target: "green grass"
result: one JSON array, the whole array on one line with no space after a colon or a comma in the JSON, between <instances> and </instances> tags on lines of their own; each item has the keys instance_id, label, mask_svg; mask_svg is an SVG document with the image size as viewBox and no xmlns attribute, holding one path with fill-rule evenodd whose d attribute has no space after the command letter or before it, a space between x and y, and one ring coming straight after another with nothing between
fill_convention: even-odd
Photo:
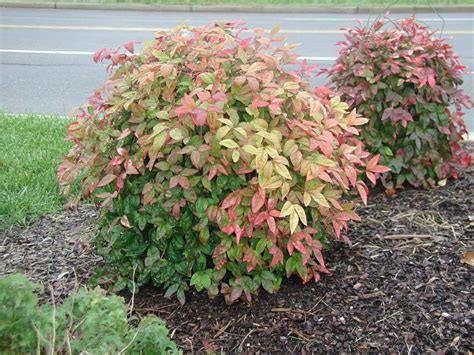
<instances>
[{"instance_id":1,"label":"green grass","mask_svg":"<svg viewBox=\"0 0 474 355\"><path fill-rule=\"evenodd\" d=\"M63 118L28 115L12 115L0 112L0 231L11 225L25 224L42 214L58 210L64 199L58 195L58 185L56 177L56 168L62 156L67 152L71 145L63 140L66 133L67 120Z\"/></svg>"},{"instance_id":2,"label":"green grass","mask_svg":"<svg viewBox=\"0 0 474 355\"><path fill-rule=\"evenodd\" d=\"M375 5L444 5L467 4L474 4L474 0L12 0L18 2L47 2L70 3L130 3L153 4L177 4L194 5L217 4L221 4L260 5L264 4L275 5L352 5L364 5L368 6Z\"/></svg>"}]
</instances>

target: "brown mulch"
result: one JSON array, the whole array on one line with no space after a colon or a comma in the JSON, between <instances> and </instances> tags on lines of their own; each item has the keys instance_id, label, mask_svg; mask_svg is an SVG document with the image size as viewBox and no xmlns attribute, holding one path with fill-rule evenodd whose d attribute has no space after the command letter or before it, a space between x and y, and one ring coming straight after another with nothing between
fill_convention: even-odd
<instances>
[{"instance_id":1,"label":"brown mulch","mask_svg":"<svg viewBox=\"0 0 474 355\"><path fill-rule=\"evenodd\" d=\"M391 198L382 193L371 196L368 207L361 207L358 211L364 221L350 225L350 237L354 244L352 249L337 243L326 255L326 261L332 273L319 282L302 285L297 279L285 280L279 293L272 295L262 291L251 305L240 302L228 307L220 297L210 301L205 294L189 293L185 306L163 298L162 291L149 287L141 289L134 299L134 310L141 314L153 313L165 319L173 337L185 352L223 351L232 353L237 351L283 353L306 352L364 352L368 351L416 353L435 352L474 352L474 335L473 267L460 261L465 251L474 249L474 171L472 166L459 180L448 182L446 186L429 191L406 190ZM58 297L63 296L80 284L84 284L95 266L101 262L90 247L89 240L97 220L95 208L83 206L76 210L44 218L30 228L5 231L0 243L0 277L16 272L23 272L35 281L52 284Z\"/></svg>"},{"instance_id":2,"label":"brown mulch","mask_svg":"<svg viewBox=\"0 0 474 355\"><path fill-rule=\"evenodd\" d=\"M30 280L41 284L45 286L53 285L55 299L62 299L79 286L86 284L94 269L101 261L101 257L95 255L90 244L91 237L94 232L98 217L98 213L94 206L88 205L83 205L74 210L70 210L54 215L48 215L35 222L31 227L22 229L18 228L13 228L0 232L0 278L17 272L25 274ZM41 302L49 300L50 293L46 286L44 291L39 296Z\"/></svg>"}]
</instances>

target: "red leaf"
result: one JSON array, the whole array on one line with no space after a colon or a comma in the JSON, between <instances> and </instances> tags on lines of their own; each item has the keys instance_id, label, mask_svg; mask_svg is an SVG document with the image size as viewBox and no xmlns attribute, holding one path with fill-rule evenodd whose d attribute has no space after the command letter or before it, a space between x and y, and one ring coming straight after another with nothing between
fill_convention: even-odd
<instances>
[{"instance_id":1,"label":"red leaf","mask_svg":"<svg viewBox=\"0 0 474 355\"><path fill-rule=\"evenodd\" d=\"M284 257L282 252L276 245L272 245L274 246L270 247L269 252L272 256L273 255L272 261L270 265L270 267L273 267L279 264L283 264Z\"/></svg>"},{"instance_id":2,"label":"red leaf","mask_svg":"<svg viewBox=\"0 0 474 355\"><path fill-rule=\"evenodd\" d=\"M173 176L170 180L169 184L169 188L173 188L177 186L180 180L180 176Z\"/></svg>"},{"instance_id":3,"label":"red leaf","mask_svg":"<svg viewBox=\"0 0 474 355\"><path fill-rule=\"evenodd\" d=\"M126 128L120 135L117 139L117 140L121 140L128 136L131 132L132 132L130 128Z\"/></svg>"},{"instance_id":4,"label":"red leaf","mask_svg":"<svg viewBox=\"0 0 474 355\"><path fill-rule=\"evenodd\" d=\"M172 212L173 217L175 217L175 219L179 219L180 215L180 208L179 204L175 204L173 207Z\"/></svg>"},{"instance_id":5,"label":"red leaf","mask_svg":"<svg viewBox=\"0 0 474 355\"><path fill-rule=\"evenodd\" d=\"M240 239L242 235L244 230L237 224L234 224L234 230L236 237L236 243L238 244L240 243Z\"/></svg>"},{"instance_id":6,"label":"red leaf","mask_svg":"<svg viewBox=\"0 0 474 355\"><path fill-rule=\"evenodd\" d=\"M438 130L442 133L448 135L451 133L450 129L446 127L442 127L438 126Z\"/></svg>"},{"instance_id":7,"label":"red leaf","mask_svg":"<svg viewBox=\"0 0 474 355\"><path fill-rule=\"evenodd\" d=\"M372 168L376 166L380 158L380 154L376 154L378 155L373 156L369 161L366 166L366 168L368 171L372 171Z\"/></svg>"},{"instance_id":8,"label":"red leaf","mask_svg":"<svg viewBox=\"0 0 474 355\"><path fill-rule=\"evenodd\" d=\"M239 197L237 194L233 193L230 193L223 201L221 207L223 209L227 209L236 205L239 201Z\"/></svg>"},{"instance_id":9,"label":"red leaf","mask_svg":"<svg viewBox=\"0 0 474 355\"><path fill-rule=\"evenodd\" d=\"M134 52L134 44L131 40L130 42L127 42L122 45L123 47L124 48L129 52L133 54Z\"/></svg>"},{"instance_id":10,"label":"red leaf","mask_svg":"<svg viewBox=\"0 0 474 355\"><path fill-rule=\"evenodd\" d=\"M228 99L225 93L221 92L218 92L212 96L215 101L220 102L227 103Z\"/></svg>"},{"instance_id":11,"label":"red leaf","mask_svg":"<svg viewBox=\"0 0 474 355\"><path fill-rule=\"evenodd\" d=\"M260 189L259 191L255 192L254 196L252 197L251 204L251 208L253 213L257 213L262 207L265 203L265 190ZM262 190L263 192L263 197L262 194Z\"/></svg>"},{"instance_id":12,"label":"red leaf","mask_svg":"<svg viewBox=\"0 0 474 355\"><path fill-rule=\"evenodd\" d=\"M374 184L376 184L376 179L374 174L370 172L366 172L366 175L369 180Z\"/></svg>"},{"instance_id":13,"label":"red leaf","mask_svg":"<svg viewBox=\"0 0 474 355\"><path fill-rule=\"evenodd\" d=\"M241 287L237 286L235 287L233 287L231 293L230 297L230 301L233 302L241 297L243 290Z\"/></svg>"},{"instance_id":14,"label":"red leaf","mask_svg":"<svg viewBox=\"0 0 474 355\"><path fill-rule=\"evenodd\" d=\"M356 186L357 189L362 200L365 206L366 204L367 206L368 196L368 189L366 185L362 182L358 182Z\"/></svg>"},{"instance_id":15,"label":"red leaf","mask_svg":"<svg viewBox=\"0 0 474 355\"><path fill-rule=\"evenodd\" d=\"M119 156L115 156L110 160L109 164L113 166L117 166L121 164L123 162L123 158Z\"/></svg>"},{"instance_id":16,"label":"red leaf","mask_svg":"<svg viewBox=\"0 0 474 355\"><path fill-rule=\"evenodd\" d=\"M433 75L429 75L428 78L428 83L432 89L433 88L436 86L436 81Z\"/></svg>"},{"instance_id":17,"label":"red leaf","mask_svg":"<svg viewBox=\"0 0 474 355\"><path fill-rule=\"evenodd\" d=\"M256 226L257 225L260 225L266 220L270 217L268 213L268 212L264 211L266 212L261 212L256 218L254 222Z\"/></svg>"},{"instance_id":18,"label":"red leaf","mask_svg":"<svg viewBox=\"0 0 474 355\"><path fill-rule=\"evenodd\" d=\"M377 165L371 169L372 172L377 173L384 173L390 171L391 169L385 166L381 165Z\"/></svg>"},{"instance_id":19,"label":"red leaf","mask_svg":"<svg viewBox=\"0 0 474 355\"><path fill-rule=\"evenodd\" d=\"M267 219L267 223L269 227L269 229L274 235L276 232L276 223L274 218L272 217L270 217Z\"/></svg>"},{"instance_id":20,"label":"red leaf","mask_svg":"<svg viewBox=\"0 0 474 355\"><path fill-rule=\"evenodd\" d=\"M189 179L187 177L183 176L179 177L179 185L185 189L189 189Z\"/></svg>"},{"instance_id":21,"label":"red leaf","mask_svg":"<svg viewBox=\"0 0 474 355\"><path fill-rule=\"evenodd\" d=\"M204 126L206 124L207 118L207 112L201 109L194 109L193 112L194 113L192 117L193 124L198 127Z\"/></svg>"},{"instance_id":22,"label":"red leaf","mask_svg":"<svg viewBox=\"0 0 474 355\"><path fill-rule=\"evenodd\" d=\"M222 231L228 235L231 235L234 231L234 226L230 224L221 229Z\"/></svg>"},{"instance_id":23,"label":"red leaf","mask_svg":"<svg viewBox=\"0 0 474 355\"><path fill-rule=\"evenodd\" d=\"M108 174L102 178L98 184L97 187L102 187L107 185L111 182L115 180L117 177L116 175L112 174Z\"/></svg>"},{"instance_id":24,"label":"red leaf","mask_svg":"<svg viewBox=\"0 0 474 355\"><path fill-rule=\"evenodd\" d=\"M244 252L243 259L241 260L247 263L246 267L247 271L247 272L251 272L257 265L258 260L257 259L254 250L250 248L246 248Z\"/></svg>"}]
</instances>

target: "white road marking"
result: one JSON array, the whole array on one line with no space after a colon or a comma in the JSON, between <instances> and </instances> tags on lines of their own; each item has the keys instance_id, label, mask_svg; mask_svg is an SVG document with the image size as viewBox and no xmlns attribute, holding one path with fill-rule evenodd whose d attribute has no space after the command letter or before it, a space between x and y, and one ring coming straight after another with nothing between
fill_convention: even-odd
<instances>
[{"instance_id":1,"label":"white road marking","mask_svg":"<svg viewBox=\"0 0 474 355\"><path fill-rule=\"evenodd\" d=\"M90 56L94 54L94 52L82 51L64 51L42 50L33 50L11 49L0 49L0 53L5 53L28 54L38 54L61 55L85 55ZM302 56L298 58L302 60L306 59L306 60L310 61L335 61L337 57L329 57L307 56Z\"/></svg>"},{"instance_id":2,"label":"white road marking","mask_svg":"<svg viewBox=\"0 0 474 355\"><path fill-rule=\"evenodd\" d=\"M10 24L0 24L0 28L7 29L27 29L50 30L72 30L95 31L144 32L149 32L168 31L172 28L133 27L120 27L98 26L67 26L45 25L32 25ZM342 34L346 32L342 30L331 30L309 29L283 29L279 33L286 34ZM447 30L442 33L444 34L449 35L474 35L474 30ZM253 33L253 30L246 30L245 33ZM264 31L268 32L271 31L267 29Z\"/></svg>"},{"instance_id":3,"label":"white road marking","mask_svg":"<svg viewBox=\"0 0 474 355\"><path fill-rule=\"evenodd\" d=\"M309 17L301 18L290 18L284 18L280 20L286 21L307 22L341 22L346 21L345 19L329 18L307 18ZM474 17L469 18L442 18L444 19L436 18L417 18L418 21L425 22L443 22L443 20L447 22L469 22L474 21ZM366 22L367 21L371 22L377 17L373 15L373 19L360 19L355 16L349 20Z\"/></svg>"},{"instance_id":4,"label":"white road marking","mask_svg":"<svg viewBox=\"0 0 474 355\"><path fill-rule=\"evenodd\" d=\"M71 55L93 55L94 53L95 52L75 51L61 51L39 50L31 50L9 49L0 49L0 53L10 53L31 54L50 54Z\"/></svg>"},{"instance_id":5,"label":"white road marking","mask_svg":"<svg viewBox=\"0 0 474 355\"><path fill-rule=\"evenodd\" d=\"M325 57L307 56L302 56L298 58L302 60L315 61L334 61L338 58L336 57Z\"/></svg>"}]
</instances>

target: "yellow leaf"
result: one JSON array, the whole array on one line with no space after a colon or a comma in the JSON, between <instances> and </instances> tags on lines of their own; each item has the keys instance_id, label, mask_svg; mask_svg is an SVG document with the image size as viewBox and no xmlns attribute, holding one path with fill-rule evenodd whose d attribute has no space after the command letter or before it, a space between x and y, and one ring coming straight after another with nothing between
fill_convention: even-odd
<instances>
[{"instance_id":1,"label":"yellow leaf","mask_svg":"<svg viewBox=\"0 0 474 355\"><path fill-rule=\"evenodd\" d=\"M278 151L274 148L270 146L266 146L265 149L268 154L271 158L274 158L278 156Z\"/></svg>"},{"instance_id":2,"label":"yellow leaf","mask_svg":"<svg viewBox=\"0 0 474 355\"><path fill-rule=\"evenodd\" d=\"M238 144L234 141L230 139L226 139L222 141L219 144L225 147L230 148L238 148Z\"/></svg>"},{"instance_id":3,"label":"yellow leaf","mask_svg":"<svg viewBox=\"0 0 474 355\"><path fill-rule=\"evenodd\" d=\"M257 170L259 170L263 169L268 159L268 155L264 149L265 148L260 148L259 147L258 152L256 155L256 166Z\"/></svg>"},{"instance_id":4,"label":"yellow leaf","mask_svg":"<svg viewBox=\"0 0 474 355\"><path fill-rule=\"evenodd\" d=\"M275 163L274 166L275 171L280 175L285 178L289 180L292 180L292 176L290 174L287 168L287 167L282 164Z\"/></svg>"},{"instance_id":5,"label":"yellow leaf","mask_svg":"<svg viewBox=\"0 0 474 355\"><path fill-rule=\"evenodd\" d=\"M280 30L280 26L279 24L277 25L271 30L270 35L271 37L278 33Z\"/></svg>"},{"instance_id":6,"label":"yellow leaf","mask_svg":"<svg viewBox=\"0 0 474 355\"><path fill-rule=\"evenodd\" d=\"M304 225L307 225L307 221L305 212L303 208L299 205L294 205L295 210L299 217L299 218Z\"/></svg>"},{"instance_id":7,"label":"yellow leaf","mask_svg":"<svg viewBox=\"0 0 474 355\"><path fill-rule=\"evenodd\" d=\"M303 197L304 202L303 200L305 206L308 206L311 202L311 196L308 192L304 192Z\"/></svg>"},{"instance_id":8,"label":"yellow leaf","mask_svg":"<svg viewBox=\"0 0 474 355\"><path fill-rule=\"evenodd\" d=\"M222 123L223 123L228 126L233 127L233 123L230 119L224 118L218 118L218 121Z\"/></svg>"},{"instance_id":9,"label":"yellow leaf","mask_svg":"<svg viewBox=\"0 0 474 355\"><path fill-rule=\"evenodd\" d=\"M290 201L286 201L280 213L279 217L282 218L287 216L294 212L294 208L291 202Z\"/></svg>"},{"instance_id":10,"label":"yellow leaf","mask_svg":"<svg viewBox=\"0 0 474 355\"><path fill-rule=\"evenodd\" d=\"M283 183L280 177L275 175L274 175L269 181L262 185L263 188L268 189L276 189L281 187Z\"/></svg>"},{"instance_id":11,"label":"yellow leaf","mask_svg":"<svg viewBox=\"0 0 474 355\"><path fill-rule=\"evenodd\" d=\"M322 206L329 208L331 207L323 194L319 192L311 192L311 194L315 202Z\"/></svg>"},{"instance_id":12,"label":"yellow leaf","mask_svg":"<svg viewBox=\"0 0 474 355\"><path fill-rule=\"evenodd\" d=\"M243 148L244 151L248 153L253 155L257 155L258 153L258 149L255 147L251 145L245 145Z\"/></svg>"},{"instance_id":13,"label":"yellow leaf","mask_svg":"<svg viewBox=\"0 0 474 355\"><path fill-rule=\"evenodd\" d=\"M170 134L171 138L177 141L181 141L183 138L183 134L181 130L177 128L173 128L170 132Z\"/></svg>"},{"instance_id":14,"label":"yellow leaf","mask_svg":"<svg viewBox=\"0 0 474 355\"><path fill-rule=\"evenodd\" d=\"M263 172L263 176L264 174L265 179L271 179L271 178L273 175L273 164L269 161L268 160L264 167Z\"/></svg>"},{"instance_id":15,"label":"yellow leaf","mask_svg":"<svg viewBox=\"0 0 474 355\"><path fill-rule=\"evenodd\" d=\"M286 90L298 90L300 87L298 83L296 82L288 81L283 84L283 88Z\"/></svg>"},{"instance_id":16,"label":"yellow leaf","mask_svg":"<svg viewBox=\"0 0 474 355\"><path fill-rule=\"evenodd\" d=\"M290 188L289 184L286 182L284 182L281 187L281 192L282 196L281 197L282 199L286 197L289 192Z\"/></svg>"},{"instance_id":17,"label":"yellow leaf","mask_svg":"<svg viewBox=\"0 0 474 355\"><path fill-rule=\"evenodd\" d=\"M293 234L297 228L299 219L298 218L298 214L295 212L297 211L293 211L290 216L290 228L291 234Z\"/></svg>"},{"instance_id":18,"label":"yellow leaf","mask_svg":"<svg viewBox=\"0 0 474 355\"><path fill-rule=\"evenodd\" d=\"M247 137L247 132L241 127L237 127L239 128L235 128L235 132L236 131L245 137Z\"/></svg>"},{"instance_id":19,"label":"yellow leaf","mask_svg":"<svg viewBox=\"0 0 474 355\"><path fill-rule=\"evenodd\" d=\"M274 161L274 162L285 165L286 166L290 165L289 164L289 160L282 156L277 155L279 156L273 157L272 157Z\"/></svg>"},{"instance_id":20,"label":"yellow leaf","mask_svg":"<svg viewBox=\"0 0 474 355\"><path fill-rule=\"evenodd\" d=\"M232 155L232 159L234 163L238 162L240 157L240 154L238 150L233 150Z\"/></svg>"},{"instance_id":21,"label":"yellow leaf","mask_svg":"<svg viewBox=\"0 0 474 355\"><path fill-rule=\"evenodd\" d=\"M217 140L221 140L223 138L227 135L231 128L227 126L222 126L224 127L220 127L216 132L216 138Z\"/></svg>"}]
</instances>

